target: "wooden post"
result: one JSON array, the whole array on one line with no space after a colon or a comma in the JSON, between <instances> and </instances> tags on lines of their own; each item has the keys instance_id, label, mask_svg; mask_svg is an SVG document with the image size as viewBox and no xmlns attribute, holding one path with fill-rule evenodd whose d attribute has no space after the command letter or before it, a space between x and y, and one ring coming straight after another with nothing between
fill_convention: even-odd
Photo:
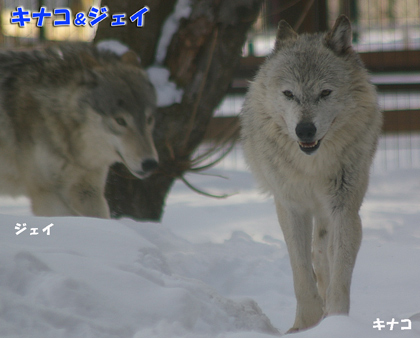
<instances>
[{"instance_id":1,"label":"wooden post","mask_svg":"<svg viewBox=\"0 0 420 338\"><path fill-rule=\"evenodd\" d=\"M191 156L202 140L215 109L226 93L241 55L241 49L246 39L247 32L257 18L262 0L234 0L230 1L212 0L194 1L189 17L181 21L178 30L173 36L163 65L170 70L171 78L184 92L181 103L159 108L157 113L154 136L155 144L159 154L160 163L157 172L145 180L125 179L117 165L110 172L106 189L106 195L113 217L127 216L137 219L160 220L167 194L175 179L182 177L193 165ZM173 8L175 0L154 0L144 1L132 0L118 1L104 0L102 5L107 5L112 13L123 12L132 14L146 5L150 7L150 16L146 17L145 27L137 28L132 23L120 28L105 28L106 24L100 25L96 39L116 38L127 44L140 54L143 63L147 66L154 62L157 42L161 32L163 23L170 13L169 8Z\"/></svg>"}]
</instances>

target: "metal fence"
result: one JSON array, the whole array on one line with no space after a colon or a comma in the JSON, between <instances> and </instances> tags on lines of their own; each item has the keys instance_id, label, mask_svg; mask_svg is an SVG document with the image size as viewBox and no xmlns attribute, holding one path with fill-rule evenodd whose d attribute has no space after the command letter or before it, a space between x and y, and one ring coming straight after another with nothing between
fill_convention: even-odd
<instances>
[{"instance_id":1,"label":"metal fence","mask_svg":"<svg viewBox=\"0 0 420 338\"><path fill-rule=\"evenodd\" d=\"M420 168L420 1L413 0L326 0L327 19L330 28L340 13L346 12L352 19L354 38L354 46L371 72L372 82L377 86L379 94L379 103L385 117L384 132L380 140L373 170L390 170L398 168ZM242 104L247 80L251 79L261 61L272 49L275 37L275 28L271 20L273 4L280 1L269 1L272 6L264 6L261 17L244 48L244 61L233 84L233 89L216 111L215 117L228 117L237 116ZM237 167L242 168L244 164L239 151L236 147L234 152L224 164L230 168ZM210 135L218 135L214 130ZM293 3L306 2L302 0Z\"/></svg>"},{"instance_id":2,"label":"metal fence","mask_svg":"<svg viewBox=\"0 0 420 338\"><path fill-rule=\"evenodd\" d=\"M293 5L306 10L312 6L326 11L320 16L325 18L327 25L331 26L338 15L343 12L351 17L354 33L354 46L372 73L372 80L379 88L379 102L385 116L385 134L381 138L375 167L387 170L399 167L411 167L420 168L420 0L265 0L261 15L244 47L244 57L228 95L216 111L215 117L236 117L240 110L247 84L257 69L258 65L271 50L274 43L276 29L273 18L285 8L293 15ZM51 19L47 19L42 30L37 27L34 19L23 28L10 22L11 14L19 5L30 11L39 10L40 6L46 6L49 11L55 8L71 8L73 15L80 10L87 11L91 5L99 6L101 0L0 0L1 16L2 48L39 44L41 40L80 40L89 41L94 38L95 28L70 25L66 27L53 27ZM243 167L240 151L236 149L223 163L230 168L236 162L239 169ZM227 130L233 135L232 130L222 128L223 123L215 123L209 133L211 139ZM198 152L203 152L216 144L208 141ZM221 147L221 152L226 151L228 146ZM273 8L280 9L273 13ZM208 159L215 159L216 154Z\"/></svg>"}]
</instances>

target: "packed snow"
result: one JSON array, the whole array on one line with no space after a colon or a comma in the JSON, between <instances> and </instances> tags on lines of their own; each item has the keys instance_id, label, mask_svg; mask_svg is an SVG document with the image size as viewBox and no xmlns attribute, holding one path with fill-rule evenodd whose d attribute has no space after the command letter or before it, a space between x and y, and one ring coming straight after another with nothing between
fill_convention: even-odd
<instances>
[{"instance_id":1,"label":"packed snow","mask_svg":"<svg viewBox=\"0 0 420 338\"><path fill-rule=\"evenodd\" d=\"M153 65L155 66L148 67L146 71L151 82L154 86L156 90L157 98L157 106L162 107L169 106L175 103L180 103L182 99L184 93L182 89L177 88L176 84L169 80L170 74L169 69L157 65Z\"/></svg>"},{"instance_id":2,"label":"packed snow","mask_svg":"<svg viewBox=\"0 0 420 338\"><path fill-rule=\"evenodd\" d=\"M177 87L177 86L174 82L170 80L170 73L168 69L163 66L164 61L167 53L167 49L173 36L177 30L181 19L189 16L191 12L191 7L190 0L178 0L173 11L168 17L163 25L157 46L155 63L146 69L150 80L156 89L158 107L164 107L169 106L175 103L180 103L184 92L183 89ZM110 39L99 42L97 46L99 50L108 50L112 51L118 55L122 55L129 50L129 47L117 40Z\"/></svg>"},{"instance_id":3,"label":"packed snow","mask_svg":"<svg viewBox=\"0 0 420 338\"><path fill-rule=\"evenodd\" d=\"M170 73L168 69L160 65L156 64L147 68L146 71L148 75L150 81L156 89L157 101L157 106L162 107L169 106L175 103L180 103L182 99L183 93L183 89L177 88L176 84L169 79ZM108 40L101 40L97 45L98 50L108 50L113 52L120 56L129 51L129 47L117 40L110 39Z\"/></svg>"},{"instance_id":4,"label":"packed snow","mask_svg":"<svg viewBox=\"0 0 420 338\"><path fill-rule=\"evenodd\" d=\"M178 0L175 5L174 11L170 14L163 25L161 34L158 43L155 64L162 65L165 59L169 45L174 34L177 32L179 25L181 19L186 18L190 15L192 10L191 5L191 0Z\"/></svg>"},{"instance_id":5,"label":"packed snow","mask_svg":"<svg viewBox=\"0 0 420 338\"><path fill-rule=\"evenodd\" d=\"M158 107L164 107L169 106L175 103L180 103L184 92L183 89L177 87L176 84L169 79L170 73L168 69L163 66L169 45L173 36L178 29L181 18L187 18L190 14L192 10L190 0L178 0L173 11L168 17L163 25L159 39L156 52L156 56L154 64L150 67L147 70L150 80L156 89L157 95L157 103Z\"/></svg>"},{"instance_id":6,"label":"packed snow","mask_svg":"<svg viewBox=\"0 0 420 338\"><path fill-rule=\"evenodd\" d=\"M128 46L117 40L113 39L107 39L99 42L96 46L98 50L106 50L111 51L120 56L122 56L122 55L130 50Z\"/></svg>"},{"instance_id":7,"label":"packed snow","mask_svg":"<svg viewBox=\"0 0 420 338\"><path fill-rule=\"evenodd\" d=\"M197 195L178 181L167 200L166 212L161 224L137 222L129 219L107 220L79 217L32 217L27 199L0 198L1 243L0 248L0 338L264 338L281 336L292 326L296 304L288 255L276 217L272 199L259 193L250 174L243 164L242 153L238 150L211 172L228 178L204 175L191 175L187 177L195 186L215 194L233 194L230 198L219 200ZM364 237L353 276L350 316L335 316L324 319L317 327L292 335L297 338L420 337L420 167L379 170L383 159L377 158L370 186L361 213L364 226ZM382 330L373 327L378 318L381 322ZM52 223L49 235L46 227ZM412 329L402 330L410 324Z\"/></svg>"}]
</instances>

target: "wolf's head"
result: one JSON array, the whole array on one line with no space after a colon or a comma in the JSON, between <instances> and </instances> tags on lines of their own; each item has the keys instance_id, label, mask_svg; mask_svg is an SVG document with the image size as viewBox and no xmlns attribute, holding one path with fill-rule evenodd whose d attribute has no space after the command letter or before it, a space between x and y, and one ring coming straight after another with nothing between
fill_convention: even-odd
<instances>
[{"instance_id":1,"label":"wolf's head","mask_svg":"<svg viewBox=\"0 0 420 338\"><path fill-rule=\"evenodd\" d=\"M262 72L256 78L265 90L265 101L269 106L267 110L276 123L293 139L305 154L314 154L319 148L323 140L332 139L334 132L344 126L346 121L363 99L363 88L368 82L366 72L351 44L352 37L351 24L345 16L341 16L337 20L332 30L324 34L307 34L299 35L284 21L280 21L278 29L274 51L262 68Z\"/></svg>"},{"instance_id":2,"label":"wolf's head","mask_svg":"<svg viewBox=\"0 0 420 338\"><path fill-rule=\"evenodd\" d=\"M158 165L158 156L154 144L152 136L154 125L154 116L156 108L156 97L154 89L141 67L136 55L132 52L128 52L119 58L111 58L111 62L99 62L90 55L82 56L85 67L83 76L86 89L80 101L82 105L87 104L90 117L95 120L95 129L101 128L98 138L102 140L102 144L96 151L104 153L104 157L108 158L111 162L122 162L136 177L143 178L149 175Z\"/></svg>"}]
</instances>

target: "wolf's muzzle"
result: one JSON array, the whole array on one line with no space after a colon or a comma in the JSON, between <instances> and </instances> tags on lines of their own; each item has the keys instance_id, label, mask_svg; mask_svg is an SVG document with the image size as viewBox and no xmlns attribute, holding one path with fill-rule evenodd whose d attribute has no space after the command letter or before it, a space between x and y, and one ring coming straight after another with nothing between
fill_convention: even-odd
<instances>
[{"instance_id":1,"label":"wolf's muzzle","mask_svg":"<svg viewBox=\"0 0 420 338\"><path fill-rule=\"evenodd\" d=\"M122 162L131 173L135 176L140 179L143 179L149 176L153 171L157 169L158 165L158 161L156 159L152 158L148 158L142 161L141 164L141 169L136 170L130 167L124 159L124 158L118 150L117 152L120 157Z\"/></svg>"},{"instance_id":2,"label":"wolf's muzzle","mask_svg":"<svg viewBox=\"0 0 420 338\"><path fill-rule=\"evenodd\" d=\"M153 171L157 169L158 165L158 162L154 159L147 159L141 162L141 170L138 170L132 173L139 178L142 179L149 177L153 172Z\"/></svg>"},{"instance_id":3,"label":"wolf's muzzle","mask_svg":"<svg viewBox=\"0 0 420 338\"><path fill-rule=\"evenodd\" d=\"M158 163L156 160L152 159L147 159L142 162L142 171L147 174L153 172L158 167Z\"/></svg>"},{"instance_id":4,"label":"wolf's muzzle","mask_svg":"<svg viewBox=\"0 0 420 338\"><path fill-rule=\"evenodd\" d=\"M314 142L314 137L316 133L317 129L316 127L313 123L309 122L301 122L299 123L298 123L295 129L296 134L301 141L304 142L311 143L309 142Z\"/></svg>"},{"instance_id":5,"label":"wolf's muzzle","mask_svg":"<svg viewBox=\"0 0 420 338\"><path fill-rule=\"evenodd\" d=\"M295 131L300 141L298 142L301 150L308 155L313 153L319 148L321 140L315 140L314 136L315 137L317 130L316 126L310 122L301 122L296 125Z\"/></svg>"}]
</instances>

